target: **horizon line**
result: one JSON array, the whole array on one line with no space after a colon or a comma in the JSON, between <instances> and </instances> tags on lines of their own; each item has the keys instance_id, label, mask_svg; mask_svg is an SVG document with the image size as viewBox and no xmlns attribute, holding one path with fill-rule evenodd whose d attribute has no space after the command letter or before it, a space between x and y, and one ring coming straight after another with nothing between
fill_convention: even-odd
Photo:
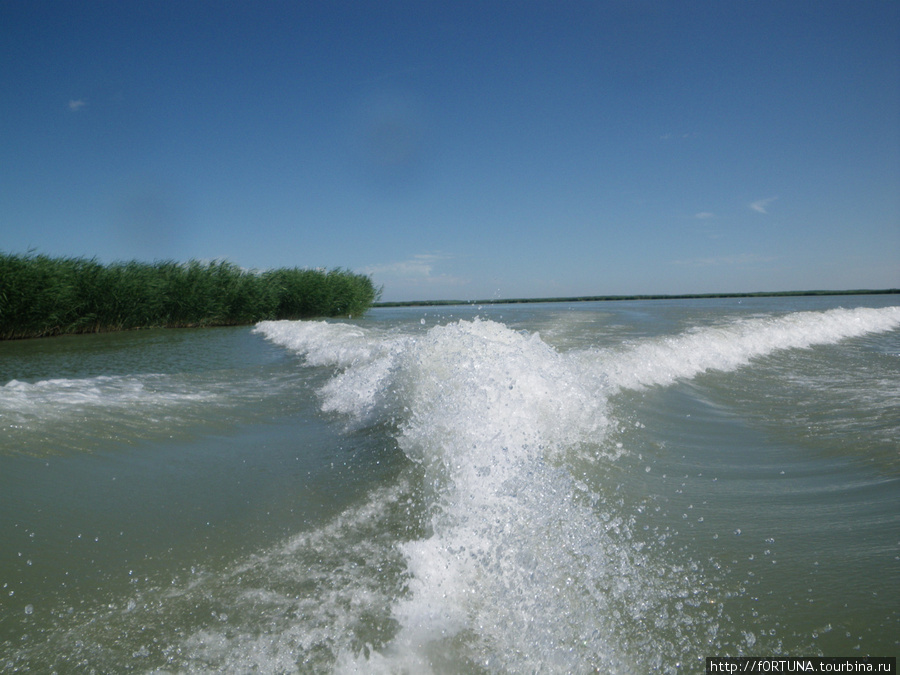
<instances>
[{"instance_id":1,"label":"horizon line","mask_svg":"<svg viewBox=\"0 0 900 675\"><path fill-rule=\"evenodd\" d=\"M439 306L450 305L516 304L562 302L618 301L637 300L685 299L741 298L750 297L789 297L843 295L877 295L900 294L900 288L884 289L820 290L768 291L682 294L645 294L556 297L534 298L516 298L465 300L446 299L441 300L378 301L373 303L371 307Z\"/></svg>"}]
</instances>

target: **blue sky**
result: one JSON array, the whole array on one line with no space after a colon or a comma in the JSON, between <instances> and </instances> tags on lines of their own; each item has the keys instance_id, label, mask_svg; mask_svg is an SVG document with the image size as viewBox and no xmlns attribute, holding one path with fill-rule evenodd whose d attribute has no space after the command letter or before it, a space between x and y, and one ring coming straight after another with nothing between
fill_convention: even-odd
<instances>
[{"instance_id":1,"label":"blue sky","mask_svg":"<svg viewBox=\"0 0 900 675\"><path fill-rule=\"evenodd\" d=\"M387 300L512 298L584 295L900 287L900 3L891 1L747 2L675 0L414 2L146 2L0 1L0 251L129 260L226 258L244 267L341 267L372 275Z\"/></svg>"}]
</instances>

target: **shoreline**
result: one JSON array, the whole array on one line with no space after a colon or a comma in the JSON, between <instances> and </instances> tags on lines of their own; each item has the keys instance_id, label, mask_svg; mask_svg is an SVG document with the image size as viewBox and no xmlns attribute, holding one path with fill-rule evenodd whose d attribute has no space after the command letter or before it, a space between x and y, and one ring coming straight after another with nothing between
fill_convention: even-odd
<instances>
[{"instance_id":1,"label":"shoreline","mask_svg":"<svg viewBox=\"0 0 900 675\"><path fill-rule=\"evenodd\" d=\"M832 296L879 295L900 294L900 288L892 289L824 290L727 293L607 295L535 298L519 298L464 300L381 301L372 303L371 308L448 306L467 305L528 304L566 302L634 301L643 300L707 299L730 298L793 297L816 296Z\"/></svg>"}]
</instances>

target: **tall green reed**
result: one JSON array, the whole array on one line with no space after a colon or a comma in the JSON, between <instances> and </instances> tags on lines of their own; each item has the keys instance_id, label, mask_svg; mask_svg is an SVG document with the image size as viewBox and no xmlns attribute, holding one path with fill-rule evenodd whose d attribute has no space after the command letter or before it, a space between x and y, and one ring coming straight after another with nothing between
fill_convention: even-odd
<instances>
[{"instance_id":1,"label":"tall green reed","mask_svg":"<svg viewBox=\"0 0 900 675\"><path fill-rule=\"evenodd\" d=\"M292 319L357 315L364 313L380 295L369 277L340 269L318 270L283 268L261 272L247 271L228 261L190 262L159 261L152 263L133 261L104 265L93 259L0 253L0 339L7 339L152 327L181 327L249 324L266 319Z\"/></svg>"}]
</instances>

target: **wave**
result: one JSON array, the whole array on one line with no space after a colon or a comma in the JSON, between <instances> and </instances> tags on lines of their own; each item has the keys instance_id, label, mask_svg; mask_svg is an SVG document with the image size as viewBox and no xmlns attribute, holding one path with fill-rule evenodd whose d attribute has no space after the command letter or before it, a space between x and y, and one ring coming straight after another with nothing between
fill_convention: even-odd
<instances>
[{"instance_id":1,"label":"wave","mask_svg":"<svg viewBox=\"0 0 900 675\"><path fill-rule=\"evenodd\" d=\"M816 345L833 344L843 339L892 330L900 326L900 306L878 309L864 308L831 310L823 312L797 312L782 316L743 319L720 326L697 329L680 335L637 344L620 351L601 354L611 381L621 388L637 388L653 385L668 385L682 378L690 378L708 370L730 371L746 365L753 359L763 357L781 350L810 348Z\"/></svg>"},{"instance_id":2,"label":"wave","mask_svg":"<svg viewBox=\"0 0 900 675\"><path fill-rule=\"evenodd\" d=\"M201 392L186 392L177 387L165 386L165 375L149 375L144 377L122 376L102 376L87 378L42 380L32 383L13 380L0 388L4 412L26 415L30 411L53 411L61 415L70 410L83 410L93 407L144 405L177 405L186 401L210 399L210 394Z\"/></svg>"},{"instance_id":3,"label":"wave","mask_svg":"<svg viewBox=\"0 0 900 675\"><path fill-rule=\"evenodd\" d=\"M167 477L172 456L210 474L209 490L223 489L219 449L242 448L232 467L237 482L259 467L291 474L273 490L286 527L258 540L246 532L271 516L229 518L230 531L203 528L203 557L192 554L119 569L113 560L96 602L62 594L59 600L14 589L34 640L12 637L0 645L11 668L53 671L80 663L103 671L192 672L676 672L700 669L706 653L838 653L871 629L882 633L859 647L891 645L893 613L877 575L892 558L890 533L897 484L872 467L873 458L896 457L896 370L900 333L874 335L900 328L900 309L838 310L727 317L714 310L639 326L616 324L616 316L570 312L558 316L508 314L510 323L470 318L436 326L401 318L358 322L267 322L223 347L234 359L184 360L189 372L12 382L0 388L0 419L7 449L23 446L88 449L98 436L109 435L108 449L127 439L155 439L139 449L155 451ZM90 457L85 475L128 467L118 452L107 469ZM844 585L838 575L866 561L872 571ZM846 469L857 457L867 464L848 487ZM285 441L284 463L265 446L272 437ZM818 607L792 615L791 605L802 595ZM857 616L819 626L817 613ZM852 548L851 567L829 564ZM826 606L836 578L844 594ZM195 462L194 447L208 449L209 461ZM240 512L250 491L227 503ZM811 631L829 631L831 642L819 642ZM40 465L29 458L12 458L11 465ZM147 477L143 455L134 470Z\"/></svg>"},{"instance_id":4,"label":"wave","mask_svg":"<svg viewBox=\"0 0 900 675\"><path fill-rule=\"evenodd\" d=\"M266 400L278 406L279 397L303 384L302 379L290 374L272 376L236 371L212 371L205 373L117 375L106 375L84 378L54 378L30 382L13 380L0 387L0 428L5 436L0 450L32 454L54 453L63 449L78 451L96 448L108 441L129 443L138 439L168 437L180 432L233 424L265 413Z\"/></svg>"},{"instance_id":5,"label":"wave","mask_svg":"<svg viewBox=\"0 0 900 675\"><path fill-rule=\"evenodd\" d=\"M738 319L672 336L647 339L617 348L556 351L537 334L513 330L498 322L478 319L435 326L425 332L395 332L319 322L263 322L254 330L303 356L310 365L334 367L335 375L320 391L322 410L343 415L356 424L392 424L400 449L420 468L430 516L426 535L400 544L409 575L408 592L395 602L391 612L400 625L392 640L361 652L343 652L337 670L429 672L434 665L455 660L486 671L621 672L659 668L661 656L726 650L722 594L711 574L695 564L666 563L667 556L649 555L648 541L636 534L631 507L615 495L588 487L576 469L586 463L611 462L622 451L607 439L618 422L609 416L609 399L621 390L666 385L713 370L732 371L781 350L806 348L900 327L900 308L840 310Z\"/></svg>"}]
</instances>

